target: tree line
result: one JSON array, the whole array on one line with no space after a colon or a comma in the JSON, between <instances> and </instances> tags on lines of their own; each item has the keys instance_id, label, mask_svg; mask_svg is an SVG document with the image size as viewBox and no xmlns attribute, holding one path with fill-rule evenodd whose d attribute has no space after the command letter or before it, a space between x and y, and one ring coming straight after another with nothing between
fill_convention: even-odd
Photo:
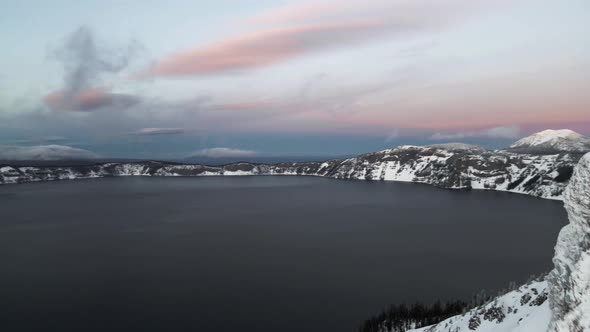
<instances>
[{"instance_id":1,"label":"tree line","mask_svg":"<svg viewBox=\"0 0 590 332\"><path fill-rule=\"evenodd\" d=\"M454 300L443 303L439 300L431 304L427 304L419 302L410 305L404 304L392 305L381 313L370 318L362 323L358 332L403 332L412 329L433 325L445 320L453 316L463 314L472 309L483 305L489 302L493 297L484 290L473 295L470 301ZM509 291L516 288L516 283L510 283ZM502 289L501 294L507 291Z\"/></svg>"}]
</instances>

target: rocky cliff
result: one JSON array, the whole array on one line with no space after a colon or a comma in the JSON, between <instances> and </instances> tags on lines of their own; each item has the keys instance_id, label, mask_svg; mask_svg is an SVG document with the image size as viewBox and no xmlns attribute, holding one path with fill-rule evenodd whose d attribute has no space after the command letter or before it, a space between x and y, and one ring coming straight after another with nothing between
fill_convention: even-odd
<instances>
[{"instance_id":1,"label":"rocky cliff","mask_svg":"<svg viewBox=\"0 0 590 332\"><path fill-rule=\"evenodd\" d=\"M550 331L563 332L569 332L590 331L590 153L582 158L565 193L565 207L567 211L570 223L561 230L555 249L555 256L553 260L555 267L549 276L549 291L552 316Z\"/></svg>"}]
</instances>

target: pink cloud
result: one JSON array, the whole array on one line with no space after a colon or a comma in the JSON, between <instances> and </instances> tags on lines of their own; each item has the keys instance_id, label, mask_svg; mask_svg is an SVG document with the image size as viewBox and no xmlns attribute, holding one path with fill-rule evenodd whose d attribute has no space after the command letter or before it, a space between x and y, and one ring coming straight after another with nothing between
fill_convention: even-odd
<instances>
[{"instance_id":1,"label":"pink cloud","mask_svg":"<svg viewBox=\"0 0 590 332\"><path fill-rule=\"evenodd\" d=\"M267 66L278 63L315 50L325 49L333 47L343 43L357 41L375 35L385 24L380 21L367 20L343 23L321 24L311 24L302 26L274 29L251 33L224 40L208 46L184 51L172 55L155 64L152 68L139 75L140 78L155 76L163 77L211 74L215 73Z\"/></svg>"},{"instance_id":2,"label":"pink cloud","mask_svg":"<svg viewBox=\"0 0 590 332\"><path fill-rule=\"evenodd\" d=\"M68 111L89 111L112 104L112 96L100 89L88 89L76 92L71 92L59 91L48 94L44 99L46 105L53 110Z\"/></svg>"},{"instance_id":3,"label":"pink cloud","mask_svg":"<svg viewBox=\"0 0 590 332\"><path fill-rule=\"evenodd\" d=\"M590 127L589 98L582 88L586 83L582 74L588 71L583 67L565 71L559 69L539 72L534 75L515 74L451 84L431 86L423 85L423 81L393 81L373 85L345 83L313 94L308 98L301 98L292 92L285 96L245 99L230 103L219 103L212 105L211 112L202 112L202 116L219 116L219 125L232 124L231 130L257 131L262 132L272 131L329 132L351 133L356 131L383 136L390 135L392 128L415 130L429 136L437 132L447 135L498 137L514 137L517 125L524 132L538 131L552 126L570 128L586 134ZM556 86L567 86L569 93L566 99ZM223 117L236 121L221 121Z\"/></svg>"},{"instance_id":4,"label":"pink cloud","mask_svg":"<svg viewBox=\"0 0 590 332\"><path fill-rule=\"evenodd\" d=\"M87 112L96 110L110 106L128 106L136 102L135 98L131 96L119 94L114 94L98 88L90 88L88 89L73 92L65 91L56 91L45 96L43 100L46 106L55 111L76 111Z\"/></svg>"},{"instance_id":5,"label":"pink cloud","mask_svg":"<svg viewBox=\"0 0 590 332\"><path fill-rule=\"evenodd\" d=\"M232 37L222 39L209 45L184 50L165 57L150 68L136 75L135 78L166 77L204 75L264 67L287 61L296 57L328 49L353 45L358 42L367 41L387 34L419 31L425 28L441 27L447 25L458 17L464 14L465 10L473 6L471 2L464 0L456 0L443 4L439 1L431 0L401 0L393 1L375 0L360 1L345 0L337 1L314 2L280 8L261 13L247 21L255 26L247 25L242 28L251 30Z\"/></svg>"}]
</instances>

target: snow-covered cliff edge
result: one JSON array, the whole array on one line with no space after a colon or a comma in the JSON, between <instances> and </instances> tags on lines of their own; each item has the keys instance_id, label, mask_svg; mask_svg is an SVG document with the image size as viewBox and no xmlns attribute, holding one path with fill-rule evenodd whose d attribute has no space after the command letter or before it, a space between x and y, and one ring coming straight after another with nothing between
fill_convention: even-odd
<instances>
[{"instance_id":1,"label":"snow-covered cliff edge","mask_svg":"<svg viewBox=\"0 0 590 332\"><path fill-rule=\"evenodd\" d=\"M564 200L570 223L562 229L558 238L553 261L555 266L546 279L530 283L499 297L480 307L475 308L462 315L454 316L435 325L410 331L414 332L581 332L590 332L590 154L586 154L580 161L566 190ZM388 332L386 328L381 332Z\"/></svg>"},{"instance_id":2,"label":"snow-covered cliff edge","mask_svg":"<svg viewBox=\"0 0 590 332\"><path fill-rule=\"evenodd\" d=\"M534 281L515 290L498 297L483 306L471 310L465 314L450 318L436 325L413 330L410 332L529 332L546 332L549 325L551 317L550 307L547 300L548 295L547 281Z\"/></svg>"},{"instance_id":3,"label":"snow-covered cliff edge","mask_svg":"<svg viewBox=\"0 0 590 332\"><path fill-rule=\"evenodd\" d=\"M565 192L565 207L567 211L570 223L561 230L555 249L555 256L553 260L555 267L548 277L551 310L553 315L549 331L562 332L569 332L590 331L590 154L586 154L581 160L575 171L569 186Z\"/></svg>"}]
</instances>

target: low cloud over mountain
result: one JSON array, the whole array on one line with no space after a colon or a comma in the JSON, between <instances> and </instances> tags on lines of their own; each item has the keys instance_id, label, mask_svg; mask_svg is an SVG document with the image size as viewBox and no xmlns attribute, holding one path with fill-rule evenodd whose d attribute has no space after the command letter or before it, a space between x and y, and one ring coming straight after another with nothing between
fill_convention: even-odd
<instances>
[{"instance_id":1,"label":"low cloud over mountain","mask_svg":"<svg viewBox=\"0 0 590 332\"><path fill-rule=\"evenodd\" d=\"M162 135L175 135L184 133L186 131L182 128L143 128L133 133L135 135L143 136Z\"/></svg>"},{"instance_id":2,"label":"low cloud over mountain","mask_svg":"<svg viewBox=\"0 0 590 332\"><path fill-rule=\"evenodd\" d=\"M224 147L215 147L217 148L212 148L200 150L195 152L192 156L195 157L207 157L212 158L233 157L250 157L255 156L258 154L256 151L250 150L237 149Z\"/></svg>"},{"instance_id":3,"label":"low cloud over mountain","mask_svg":"<svg viewBox=\"0 0 590 332\"><path fill-rule=\"evenodd\" d=\"M480 130L476 130L461 132L455 132L451 133L439 132L432 135L430 139L435 140L458 140L468 138L501 138L510 139L517 138L520 134L520 128L517 126L508 126L504 127L497 127L486 129Z\"/></svg>"},{"instance_id":4,"label":"low cloud over mountain","mask_svg":"<svg viewBox=\"0 0 590 332\"><path fill-rule=\"evenodd\" d=\"M99 156L94 153L87 150L61 145L40 145L38 146L28 146L24 147L20 146L0 146L0 160L65 160L88 159L94 159Z\"/></svg>"}]
</instances>

